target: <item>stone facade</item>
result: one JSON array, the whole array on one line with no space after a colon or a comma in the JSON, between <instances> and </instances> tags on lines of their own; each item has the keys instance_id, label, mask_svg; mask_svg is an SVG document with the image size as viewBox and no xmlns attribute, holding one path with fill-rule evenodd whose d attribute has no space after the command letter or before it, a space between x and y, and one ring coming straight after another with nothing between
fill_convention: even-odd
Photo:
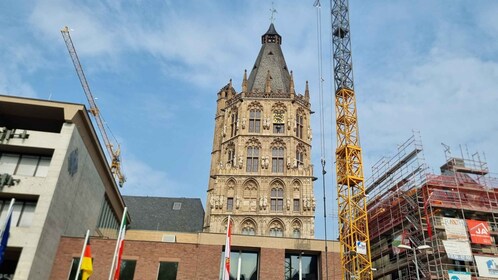
<instances>
[{"instance_id":1,"label":"stone facade","mask_svg":"<svg viewBox=\"0 0 498 280\"><path fill-rule=\"evenodd\" d=\"M282 40L271 24L269 31L262 36L262 47L249 77L244 73L241 92L236 91L231 82L218 92L213 145L204 231L219 233L226 231L227 217L231 215L234 233L252 235L267 235L289 237L314 238L314 214L316 202L313 191L313 166L311 162L311 150L312 132L310 124L311 107L309 101L309 92L307 83L304 96L295 92L293 74L288 71L280 46Z\"/></svg>"}]
</instances>

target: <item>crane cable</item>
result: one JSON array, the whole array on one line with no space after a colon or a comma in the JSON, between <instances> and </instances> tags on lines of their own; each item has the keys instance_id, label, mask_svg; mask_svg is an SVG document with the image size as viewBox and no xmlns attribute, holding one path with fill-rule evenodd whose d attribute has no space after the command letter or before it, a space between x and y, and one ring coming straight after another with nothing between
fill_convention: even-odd
<instances>
[{"instance_id":1,"label":"crane cable","mask_svg":"<svg viewBox=\"0 0 498 280\"><path fill-rule=\"evenodd\" d=\"M322 59L323 61L322 52L321 23L321 7L320 0L316 0L314 4L316 8L317 14L317 50L319 85L319 104L320 108L319 112L320 122L320 151L322 170L322 182L323 196L324 224L324 228L325 262L325 271L326 277L325 279L329 280L328 267L328 250L327 227L327 214L326 203L325 180L325 175L326 173L325 168L326 164L325 157L325 141L324 137L325 133L324 128L324 110L323 87L323 74Z\"/></svg>"}]
</instances>

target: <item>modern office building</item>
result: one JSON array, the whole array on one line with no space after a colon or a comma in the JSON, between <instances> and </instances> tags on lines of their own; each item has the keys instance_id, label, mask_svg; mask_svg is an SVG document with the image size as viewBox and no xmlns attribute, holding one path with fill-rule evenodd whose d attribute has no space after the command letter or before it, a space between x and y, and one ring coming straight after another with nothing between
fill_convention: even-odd
<instances>
[{"instance_id":1,"label":"modern office building","mask_svg":"<svg viewBox=\"0 0 498 280\"><path fill-rule=\"evenodd\" d=\"M49 277L61 236L83 236L89 228L93 235L112 237L116 235L116 230L124 208L124 204L86 109L83 105L8 96L0 96L0 167L1 181L0 190L1 224L5 223L7 210L12 197L16 200L14 207L9 239L4 262L0 268L0 279L50 279Z\"/></svg>"},{"instance_id":2,"label":"modern office building","mask_svg":"<svg viewBox=\"0 0 498 280\"><path fill-rule=\"evenodd\" d=\"M231 81L218 92L213 145L209 178L205 224L205 232L220 233L226 231L227 217L231 215L234 232L247 235L260 235L284 237L314 238L314 230L315 196L313 190L313 166L311 160L311 147L312 133L310 123L311 110L309 90L307 84L303 94L296 93L293 74L287 67L281 47L282 39L272 23L268 30L261 38L262 46L249 76L244 72L241 90L237 93Z\"/></svg>"}]
</instances>

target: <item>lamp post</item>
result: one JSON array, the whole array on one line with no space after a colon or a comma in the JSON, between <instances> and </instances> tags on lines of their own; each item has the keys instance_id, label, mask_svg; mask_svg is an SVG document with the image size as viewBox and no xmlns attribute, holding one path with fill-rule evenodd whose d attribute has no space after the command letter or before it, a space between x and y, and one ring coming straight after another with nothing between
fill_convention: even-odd
<instances>
[{"instance_id":1,"label":"lamp post","mask_svg":"<svg viewBox=\"0 0 498 280\"><path fill-rule=\"evenodd\" d=\"M420 280L418 262L417 258L417 254L416 250L420 250L419 251L430 249L431 247L427 245L421 245L417 247L413 247L403 244L401 244L397 246L399 248L412 250L414 255L414 259L416 271L417 280Z\"/></svg>"}]
</instances>

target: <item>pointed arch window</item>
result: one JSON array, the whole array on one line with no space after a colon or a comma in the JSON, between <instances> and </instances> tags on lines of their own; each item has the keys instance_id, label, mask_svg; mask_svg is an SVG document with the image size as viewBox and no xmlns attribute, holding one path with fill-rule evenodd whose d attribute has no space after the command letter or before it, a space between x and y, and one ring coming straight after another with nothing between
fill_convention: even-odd
<instances>
[{"instance_id":1,"label":"pointed arch window","mask_svg":"<svg viewBox=\"0 0 498 280\"><path fill-rule=\"evenodd\" d=\"M284 234L282 233L284 232L283 227L281 223L277 221L273 221L275 222L271 223L269 230L269 235L272 236L279 237L283 237Z\"/></svg>"},{"instance_id":2,"label":"pointed arch window","mask_svg":"<svg viewBox=\"0 0 498 280\"><path fill-rule=\"evenodd\" d=\"M258 109L252 109L250 110L249 123L249 132L252 133L260 133L261 121L261 111Z\"/></svg>"},{"instance_id":3,"label":"pointed arch window","mask_svg":"<svg viewBox=\"0 0 498 280\"><path fill-rule=\"evenodd\" d=\"M272 148L272 172L277 173L283 173L284 169L284 148L282 147L276 147Z\"/></svg>"},{"instance_id":4,"label":"pointed arch window","mask_svg":"<svg viewBox=\"0 0 498 280\"><path fill-rule=\"evenodd\" d=\"M247 148L247 155L246 172L256 172L258 171L259 157L259 147L255 147L251 146Z\"/></svg>"},{"instance_id":5,"label":"pointed arch window","mask_svg":"<svg viewBox=\"0 0 498 280\"><path fill-rule=\"evenodd\" d=\"M297 167L300 167L304 165L304 155L303 151L299 150L296 150L296 159Z\"/></svg>"},{"instance_id":6,"label":"pointed arch window","mask_svg":"<svg viewBox=\"0 0 498 280\"><path fill-rule=\"evenodd\" d=\"M301 140L303 137L303 131L304 123L303 125L304 119L304 118L302 114L300 113L296 113L296 137L300 138Z\"/></svg>"},{"instance_id":7,"label":"pointed arch window","mask_svg":"<svg viewBox=\"0 0 498 280\"><path fill-rule=\"evenodd\" d=\"M227 162L227 166L231 167L235 167L235 149L232 147L228 149L228 155Z\"/></svg>"},{"instance_id":8,"label":"pointed arch window","mask_svg":"<svg viewBox=\"0 0 498 280\"><path fill-rule=\"evenodd\" d=\"M237 135L238 133L238 113L237 111L233 111L231 117L231 137L233 137Z\"/></svg>"},{"instance_id":9,"label":"pointed arch window","mask_svg":"<svg viewBox=\"0 0 498 280\"><path fill-rule=\"evenodd\" d=\"M281 188L272 188L271 191L271 211L274 212L282 212L283 210L283 189Z\"/></svg>"}]
</instances>

